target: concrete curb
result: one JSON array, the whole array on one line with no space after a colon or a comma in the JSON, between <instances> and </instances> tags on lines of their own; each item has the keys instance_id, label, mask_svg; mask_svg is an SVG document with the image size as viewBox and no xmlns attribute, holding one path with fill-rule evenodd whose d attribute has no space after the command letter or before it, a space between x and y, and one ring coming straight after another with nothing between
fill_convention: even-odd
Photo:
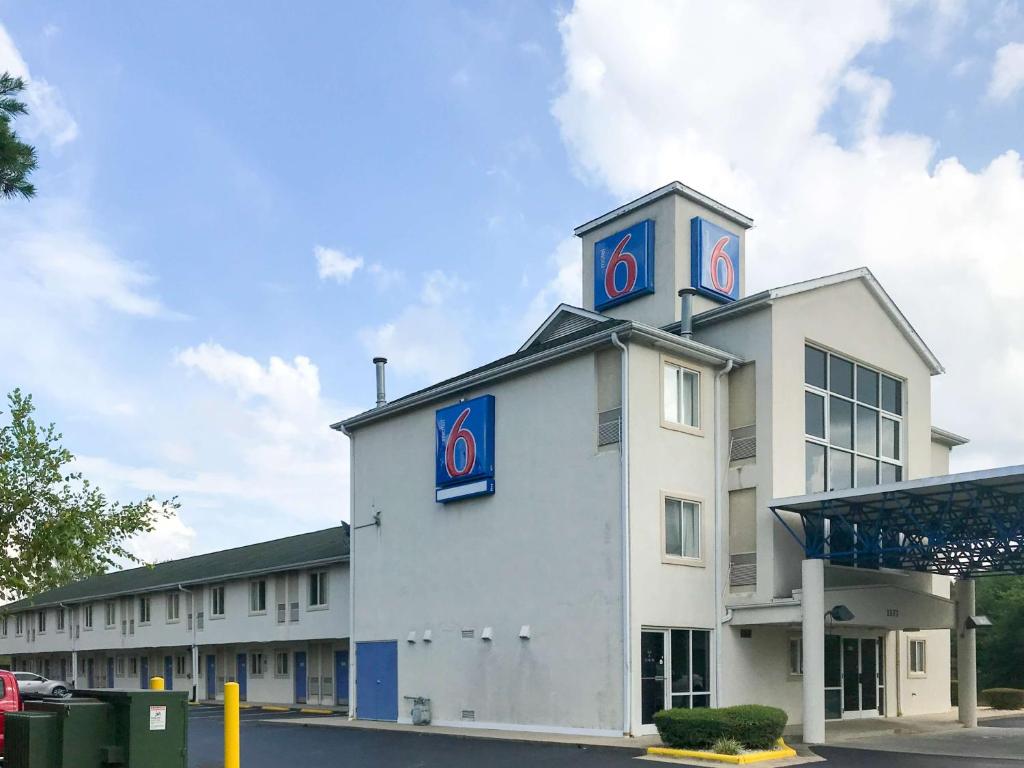
<instances>
[{"instance_id":1,"label":"concrete curb","mask_svg":"<svg viewBox=\"0 0 1024 768\"><path fill-rule=\"evenodd\" d=\"M754 752L737 755L728 755L705 751L678 749L663 747L651 747L647 748L647 754L653 756L692 759L696 759L729 764L748 764L797 757L797 752L788 746L781 738L778 743L778 748L774 750Z\"/></svg>"}]
</instances>

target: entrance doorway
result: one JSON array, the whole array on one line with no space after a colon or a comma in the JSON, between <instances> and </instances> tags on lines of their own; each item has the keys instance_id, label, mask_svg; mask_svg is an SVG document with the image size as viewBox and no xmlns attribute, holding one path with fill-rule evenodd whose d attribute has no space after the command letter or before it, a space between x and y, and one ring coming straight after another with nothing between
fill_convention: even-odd
<instances>
[{"instance_id":1,"label":"entrance doorway","mask_svg":"<svg viewBox=\"0 0 1024 768\"><path fill-rule=\"evenodd\" d=\"M706 708L711 706L710 677L711 653L710 631L685 629L645 629L641 633L641 732L654 733L653 717L656 712L672 708Z\"/></svg>"},{"instance_id":2,"label":"entrance doorway","mask_svg":"<svg viewBox=\"0 0 1024 768\"><path fill-rule=\"evenodd\" d=\"M884 682L884 638L876 638L825 636L825 699L826 719L850 719L878 717L884 714L885 687Z\"/></svg>"}]
</instances>

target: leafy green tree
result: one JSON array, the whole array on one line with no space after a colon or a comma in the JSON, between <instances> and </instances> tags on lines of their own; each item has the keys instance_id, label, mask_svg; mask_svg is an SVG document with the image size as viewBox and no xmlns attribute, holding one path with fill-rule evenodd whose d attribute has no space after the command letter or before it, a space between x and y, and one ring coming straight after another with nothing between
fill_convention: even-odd
<instances>
[{"instance_id":1,"label":"leafy green tree","mask_svg":"<svg viewBox=\"0 0 1024 768\"><path fill-rule=\"evenodd\" d=\"M171 514L179 506L176 498L158 503L152 495L135 503L112 502L78 472L69 469L75 456L60 444L62 437L53 424L41 428L33 418L34 408L31 397L16 389L8 395L10 422L0 425L0 600L16 599L106 571L121 561L141 562L125 547L131 537L152 530L158 520Z\"/></svg>"},{"instance_id":2,"label":"leafy green tree","mask_svg":"<svg viewBox=\"0 0 1024 768\"><path fill-rule=\"evenodd\" d=\"M994 626L976 630L978 674L979 689L998 687L1024 688L1024 576L993 576L978 579L976 583L976 613L990 617Z\"/></svg>"},{"instance_id":3,"label":"leafy green tree","mask_svg":"<svg viewBox=\"0 0 1024 768\"><path fill-rule=\"evenodd\" d=\"M21 141L10 124L16 116L28 114L26 105L17 98L26 85L21 78L11 76L6 72L0 74L0 198L11 198L21 196L27 199L35 195L35 186L28 181L28 176L37 168L37 158L35 148Z\"/></svg>"}]
</instances>

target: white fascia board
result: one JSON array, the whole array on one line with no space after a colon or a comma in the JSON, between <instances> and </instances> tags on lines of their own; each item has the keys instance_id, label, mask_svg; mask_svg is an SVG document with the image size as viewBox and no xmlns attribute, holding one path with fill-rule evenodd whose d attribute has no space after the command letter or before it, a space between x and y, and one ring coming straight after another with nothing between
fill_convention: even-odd
<instances>
[{"instance_id":1,"label":"white fascia board","mask_svg":"<svg viewBox=\"0 0 1024 768\"><path fill-rule=\"evenodd\" d=\"M932 442L936 442L952 448L970 443L969 439L947 430L932 425L931 430Z\"/></svg>"},{"instance_id":2,"label":"white fascia board","mask_svg":"<svg viewBox=\"0 0 1024 768\"><path fill-rule=\"evenodd\" d=\"M677 181L673 181L666 185L640 197L575 228L574 235L580 237L588 232L669 194L677 194L714 212L726 219L746 229L753 227L753 219Z\"/></svg>"}]
</instances>

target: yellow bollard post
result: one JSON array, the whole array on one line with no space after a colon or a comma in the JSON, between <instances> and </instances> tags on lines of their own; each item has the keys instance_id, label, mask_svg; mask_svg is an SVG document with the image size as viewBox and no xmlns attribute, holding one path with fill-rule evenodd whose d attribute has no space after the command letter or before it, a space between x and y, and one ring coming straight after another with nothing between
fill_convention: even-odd
<instances>
[{"instance_id":1,"label":"yellow bollard post","mask_svg":"<svg viewBox=\"0 0 1024 768\"><path fill-rule=\"evenodd\" d=\"M235 682L225 682L224 687L224 768L240 768L239 708L239 684Z\"/></svg>"},{"instance_id":2,"label":"yellow bollard post","mask_svg":"<svg viewBox=\"0 0 1024 768\"><path fill-rule=\"evenodd\" d=\"M155 676L150 679L150 690L157 690L161 691L165 690L165 686L163 677L159 676Z\"/></svg>"}]
</instances>

